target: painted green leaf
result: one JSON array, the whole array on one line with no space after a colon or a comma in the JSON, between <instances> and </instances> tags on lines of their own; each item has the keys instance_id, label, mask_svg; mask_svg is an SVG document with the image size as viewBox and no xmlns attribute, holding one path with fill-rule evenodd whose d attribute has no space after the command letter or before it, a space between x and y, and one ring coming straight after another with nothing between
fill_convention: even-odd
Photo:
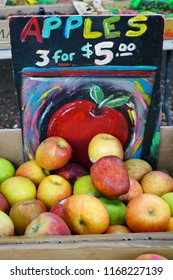
<instances>
[{"instance_id":1,"label":"painted green leaf","mask_svg":"<svg viewBox=\"0 0 173 280\"><path fill-rule=\"evenodd\" d=\"M95 104L100 104L101 102L104 98L104 94L102 90L101 91L100 87L96 86L93 86L90 92L90 95L92 99L97 103Z\"/></svg>"},{"instance_id":2,"label":"painted green leaf","mask_svg":"<svg viewBox=\"0 0 173 280\"><path fill-rule=\"evenodd\" d=\"M153 137L152 142L152 144L150 148L150 151L153 158L157 158L158 154L159 147L160 141L160 130L157 130L156 128L156 130Z\"/></svg>"},{"instance_id":3,"label":"painted green leaf","mask_svg":"<svg viewBox=\"0 0 173 280\"><path fill-rule=\"evenodd\" d=\"M128 96L122 96L120 97L119 97L115 99L113 99L107 102L106 105L111 108L114 108L119 107L125 104L129 101L130 97Z\"/></svg>"}]
</instances>

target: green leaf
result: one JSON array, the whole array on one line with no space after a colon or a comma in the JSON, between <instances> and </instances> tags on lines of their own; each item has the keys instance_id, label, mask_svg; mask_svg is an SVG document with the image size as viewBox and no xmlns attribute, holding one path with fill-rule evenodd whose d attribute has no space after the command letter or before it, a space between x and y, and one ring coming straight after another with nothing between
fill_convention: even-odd
<instances>
[{"instance_id":1,"label":"green leaf","mask_svg":"<svg viewBox=\"0 0 173 280\"><path fill-rule=\"evenodd\" d=\"M90 92L90 95L92 99L97 103L95 104L100 104L101 102L104 98L104 94L102 90L101 91L100 87L96 86L93 86Z\"/></svg>"},{"instance_id":2,"label":"green leaf","mask_svg":"<svg viewBox=\"0 0 173 280\"><path fill-rule=\"evenodd\" d=\"M125 104L129 101L130 97L128 96L121 96L121 97L114 99L111 100L106 103L107 106L111 108L114 108L119 107Z\"/></svg>"}]
</instances>

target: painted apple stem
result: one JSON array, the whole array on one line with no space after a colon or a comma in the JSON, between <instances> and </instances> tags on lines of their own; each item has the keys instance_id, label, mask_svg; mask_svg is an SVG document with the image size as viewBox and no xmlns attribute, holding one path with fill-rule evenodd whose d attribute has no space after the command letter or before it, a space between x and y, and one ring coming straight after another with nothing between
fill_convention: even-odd
<instances>
[{"instance_id":1,"label":"painted apple stem","mask_svg":"<svg viewBox=\"0 0 173 280\"><path fill-rule=\"evenodd\" d=\"M99 104L98 103L97 109L100 109L104 107L104 104L105 106L107 102L111 100L114 96L115 95L111 95L109 96L105 99Z\"/></svg>"}]
</instances>

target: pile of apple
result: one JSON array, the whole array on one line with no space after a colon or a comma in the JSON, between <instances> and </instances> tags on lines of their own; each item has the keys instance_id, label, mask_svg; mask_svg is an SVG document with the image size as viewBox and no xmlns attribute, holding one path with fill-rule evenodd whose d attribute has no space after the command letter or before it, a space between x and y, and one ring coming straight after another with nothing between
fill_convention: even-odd
<instances>
[{"instance_id":1,"label":"pile of apple","mask_svg":"<svg viewBox=\"0 0 173 280\"><path fill-rule=\"evenodd\" d=\"M122 143L115 137L106 133L101 133L94 136L91 140L88 147L88 156L92 164L89 171L78 164L71 161L73 153L71 145L63 138L56 136L46 138L37 148L35 154L35 158L25 162L16 168L8 159L0 158L0 236L15 236L13 235L37 236L83 234L103 234L120 233L173 231L173 178L166 172L152 169L151 165L143 159L132 159L124 160L124 153Z\"/></svg>"}]
</instances>

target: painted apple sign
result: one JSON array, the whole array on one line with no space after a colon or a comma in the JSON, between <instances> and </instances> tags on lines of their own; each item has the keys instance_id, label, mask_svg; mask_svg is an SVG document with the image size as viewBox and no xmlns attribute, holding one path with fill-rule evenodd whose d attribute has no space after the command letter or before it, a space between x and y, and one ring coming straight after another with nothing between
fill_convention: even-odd
<instances>
[{"instance_id":1,"label":"painted apple sign","mask_svg":"<svg viewBox=\"0 0 173 280\"><path fill-rule=\"evenodd\" d=\"M161 15L141 15L89 16L58 16L54 15L38 16L13 16L9 18L14 78L20 106L24 156L25 161L34 157L35 151L41 141L47 137L55 135L63 137L73 146L73 161L85 167L89 168L91 164L88 157L88 144L93 136L102 132L109 133L119 138L124 148L124 159L133 158L142 158L148 161L155 167L157 159L160 134L161 108L160 83L160 74L162 51L164 21Z\"/></svg>"}]
</instances>

